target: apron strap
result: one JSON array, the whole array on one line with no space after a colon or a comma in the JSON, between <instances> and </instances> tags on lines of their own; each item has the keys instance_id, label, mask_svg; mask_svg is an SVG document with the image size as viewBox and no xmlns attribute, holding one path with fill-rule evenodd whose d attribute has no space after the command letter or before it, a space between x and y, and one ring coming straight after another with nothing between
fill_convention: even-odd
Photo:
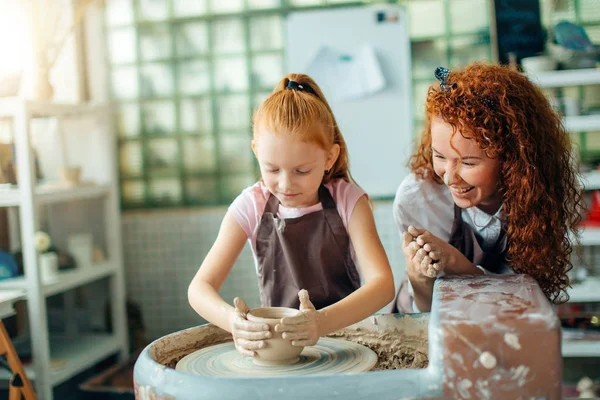
<instances>
[{"instance_id":1,"label":"apron strap","mask_svg":"<svg viewBox=\"0 0 600 400\"><path fill-rule=\"evenodd\" d=\"M330 192L324 185L321 185L319 189L319 199L322 204L324 210L325 209L336 209L336 205Z\"/></svg>"},{"instance_id":2,"label":"apron strap","mask_svg":"<svg viewBox=\"0 0 600 400\"><path fill-rule=\"evenodd\" d=\"M270 213L274 215L275 217L277 214L278 208L280 203L277 197L271 193L269 193L269 198L266 205L264 210L264 214Z\"/></svg>"}]
</instances>

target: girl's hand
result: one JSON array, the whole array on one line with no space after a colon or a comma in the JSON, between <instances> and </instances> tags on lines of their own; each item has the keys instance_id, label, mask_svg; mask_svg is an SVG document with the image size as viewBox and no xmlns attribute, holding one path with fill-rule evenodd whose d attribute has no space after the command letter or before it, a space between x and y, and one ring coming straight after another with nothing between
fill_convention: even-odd
<instances>
[{"instance_id":1,"label":"girl's hand","mask_svg":"<svg viewBox=\"0 0 600 400\"><path fill-rule=\"evenodd\" d=\"M300 313L294 316L281 318L280 323L275 326L275 332L282 332L282 338L290 340L293 346L310 346L315 345L318 341L320 336L319 329L319 321L321 317L321 313L316 310L309 298L308 292L303 288L298 294L300 302Z\"/></svg>"},{"instance_id":2,"label":"girl's hand","mask_svg":"<svg viewBox=\"0 0 600 400\"><path fill-rule=\"evenodd\" d=\"M429 231L419 232L415 228L411 234L417 234L416 242L423 250L427 252L428 257L431 259L433 268L437 271L446 271L451 274L478 273L479 270L457 249L447 242L440 239ZM410 226L408 231L411 232Z\"/></svg>"},{"instance_id":3,"label":"girl's hand","mask_svg":"<svg viewBox=\"0 0 600 400\"><path fill-rule=\"evenodd\" d=\"M269 338L273 335L269 330L269 325L265 324L248 321L246 318L249 309L246 303L240 298L236 297L234 300L235 314L231 324L232 328L232 335L236 350L242 355L252 357L256 355L255 350L262 349L267 345L264 340Z\"/></svg>"},{"instance_id":4,"label":"girl's hand","mask_svg":"<svg viewBox=\"0 0 600 400\"><path fill-rule=\"evenodd\" d=\"M441 269L441 267L431 256L427 250L423 248L422 244L417 241L417 238L428 231L409 226L408 231L403 233L403 251L407 261L408 266L407 271L410 277L414 279L435 278Z\"/></svg>"}]
</instances>

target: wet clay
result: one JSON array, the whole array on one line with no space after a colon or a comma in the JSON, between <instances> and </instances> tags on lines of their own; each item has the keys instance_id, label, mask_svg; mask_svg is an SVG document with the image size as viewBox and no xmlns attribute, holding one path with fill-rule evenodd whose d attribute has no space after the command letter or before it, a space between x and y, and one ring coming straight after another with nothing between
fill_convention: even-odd
<instances>
[{"instance_id":1,"label":"wet clay","mask_svg":"<svg viewBox=\"0 0 600 400\"><path fill-rule=\"evenodd\" d=\"M372 371L381 370L420 368L426 368L428 364L428 343L426 330L422 335L410 336L394 331L382 333L374 332L361 328L347 328L331 333L328 337L345 339L368 347L377 354L378 360ZM185 349L177 354L163 354L156 360L169 368L175 368L178 361L186 355L200 349L231 340L231 336L223 331L219 330L206 335L200 340L194 340L192 346L184 346Z\"/></svg>"},{"instance_id":2,"label":"wet clay","mask_svg":"<svg viewBox=\"0 0 600 400\"><path fill-rule=\"evenodd\" d=\"M420 336L408 336L395 332L378 333L359 328L352 329L348 328L333 333L327 336L341 338L358 343L367 347L374 351L378 355L378 360L372 371L381 370L405 369L414 368L426 368L428 365L428 343L426 331Z\"/></svg>"}]
</instances>

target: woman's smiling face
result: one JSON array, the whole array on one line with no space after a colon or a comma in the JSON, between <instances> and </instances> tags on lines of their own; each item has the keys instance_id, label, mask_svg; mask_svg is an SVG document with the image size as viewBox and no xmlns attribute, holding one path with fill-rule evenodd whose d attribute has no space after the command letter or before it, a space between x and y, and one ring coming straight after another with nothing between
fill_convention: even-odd
<instances>
[{"instance_id":1,"label":"woman's smiling face","mask_svg":"<svg viewBox=\"0 0 600 400\"><path fill-rule=\"evenodd\" d=\"M431 128L433 163L434 171L444 182L448 187L456 204L461 208L467 208L476 206L489 214L494 214L499 208L501 204L501 199L497 189L500 173L500 163L498 159L488 157L485 151L473 140L462 136L461 132L457 132L453 135L452 126L439 117L434 117L431 122Z\"/></svg>"}]
</instances>

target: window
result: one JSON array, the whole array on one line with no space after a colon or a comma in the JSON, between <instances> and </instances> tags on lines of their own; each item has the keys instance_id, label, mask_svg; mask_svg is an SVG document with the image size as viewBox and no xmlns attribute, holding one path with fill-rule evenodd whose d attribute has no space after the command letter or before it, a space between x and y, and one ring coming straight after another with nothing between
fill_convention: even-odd
<instances>
[{"instance_id":1,"label":"window","mask_svg":"<svg viewBox=\"0 0 600 400\"><path fill-rule=\"evenodd\" d=\"M286 13L299 9L356 5L361 2L336 0L107 0L105 18L112 96L117 105L122 208L178 207L228 204L241 190L258 179L259 171L250 148L252 110L268 95L283 75L284 43L284 21ZM491 59L488 0L406 0L397 2L406 6L409 15L413 57L413 87L415 104L423 105L427 87L433 82L433 70L439 65L455 67L477 59ZM423 118L423 108L416 106L417 127Z\"/></svg>"}]
</instances>

